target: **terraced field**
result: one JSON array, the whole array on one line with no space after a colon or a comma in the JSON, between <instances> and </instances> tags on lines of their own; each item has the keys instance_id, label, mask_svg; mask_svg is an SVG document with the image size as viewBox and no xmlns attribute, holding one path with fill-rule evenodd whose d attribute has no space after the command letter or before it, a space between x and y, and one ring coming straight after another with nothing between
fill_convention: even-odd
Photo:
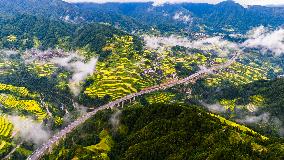
<instances>
[{"instance_id":1,"label":"terraced field","mask_svg":"<svg viewBox=\"0 0 284 160\"><path fill-rule=\"evenodd\" d=\"M7 62L3 61L0 61L0 75L7 75L12 74L15 70L15 68L19 66L17 63L10 61L5 61Z\"/></svg>"},{"instance_id":2,"label":"terraced field","mask_svg":"<svg viewBox=\"0 0 284 160\"><path fill-rule=\"evenodd\" d=\"M185 69L188 71L192 71L194 65L198 66L199 65L204 65L207 63L208 59L209 58L204 55L199 53L185 54L187 53L168 51L149 50L145 50L143 54L144 61L143 68L148 69L148 75L150 69L150 74L154 74L156 72L161 72L158 76L162 78L160 79L167 79L176 75L179 70L181 70ZM179 66L178 70L177 66ZM188 75L183 75L186 76Z\"/></svg>"},{"instance_id":3,"label":"terraced field","mask_svg":"<svg viewBox=\"0 0 284 160\"><path fill-rule=\"evenodd\" d=\"M139 80L142 80L141 79L140 75L136 72L138 68L134 65L126 58L123 58L119 59L118 65L113 68L112 67L108 68L106 63L99 63L97 66L97 70L96 74L92 76L94 83L90 86L86 88L85 92L88 96L102 98L107 95L108 95L113 98L111 99L116 99L124 96L130 93L137 92L137 89L135 85L138 85Z\"/></svg>"},{"instance_id":4,"label":"terraced field","mask_svg":"<svg viewBox=\"0 0 284 160\"><path fill-rule=\"evenodd\" d=\"M197 54L186 55L182 54L184 55L180 58L178 58L177 57L176 62L183 63L184 63L185 67L186 66L193 64L201 65L206 64L206 63L208 59L209 58L204 55L200 53L195 53Z\"/></svg>"},{"instance_id":5,"label":"terraced field","mask_svg":"<svg viewBox=\"0 0 284 160\"><path fill-rule=\"evenodd\" d=\"M40 95L30 92L27 88L23 87L19 87L7 84L0 83L0 92L0 104L5 108L9 110L17 111L22 112L26 112L33 116L34 116L40 121L47 117L47 113L42 109L39 103L35 100L32 99L40 97L38 96Z\"/></svg>"},{"instance_id":6,"label":"terraced field","mask_svg":"<svg viewBox=\"0 0 284 160\"><path fill-rule=\"evenodd\" d=\"M41 121L47 117L47 113L43 110L38 102L34 100L23 100L19 99L16 97L12 95L6 94L0 94L0 102L6 109L10 109L16 111L24 112L28 112L30 114L34 116L40 121Z\"/></svg>"},{"instance_id":7,"label":"terraced field","mask_svg":"<svg viewBox=\"0 0 284 160\"><path fill-rule=\"evenodd\" d=\"M13 129L13 125L9 121L5 115L0 115L0 155L8 151L12 144L9 142L12 135Z\"/></svg>"},{"instance_id":8,"label":"terraced field","mask_svg":"<svg viewBox=\"0 0 284 160\"><path fill-rule=\"evenodd\" d=\"M11 124L6 117L7 116L0 115L0 137L9 138L10 138L13 128L12 122Z\"/></svg>"},{"instance_id":9,"label":"terraced field","mask_svg":"<svg viewBox=\"0 0 284 160\"><path fill-rule=\"evenodd\" d=\"M4 140L0 140L0 155L5 155L12 146L12 144L11 143Z\"/></svg>"},{"instance_id":10,"label":"terraced field","mask_svg":"<svg viewBox=\"0 0 284 160\"><path fill-rule=\"evenodd\" d=\"M160 83L169 78L176 78L178 72L175 66L179 65L188 70L193 71L192 65L202 65L207 64L208 58L202 54L198 53L194 54L186 54L177 52L169 51L146 50L140 53L134 50L133 39L131 36L116 36L104 47L104 51L112 52L110 56L109 56L107 61L97 62L96 73L89 78L92 83L84 89L84 94L93 98L103 98L106 96L110 96L112 100L120 98L128 94L136 92L140 90Z\"/></svg>"},{"instance_id":11,"label":"terraced field","mask_svg":"<svg viewBox=\"0 0 284 160\"><path fill-rule=\"evenodd\" d=\"M17 41L17 37L14 35L11 35L7 36L7 41L12 42L13 42Z\"/></svg>"},{"instance_id":12,"label":"terraced field","mask_svg":"<svg viewBox=\"0 0 284 160\"><path fill-rule=\"evenodd\" d=\"M50 76L55 72L57 68L54 64L50 63L43 64L35 62L35 63L30 64L28 67L28 71L34 72L35 73L40 77L46 77Z\"/></svg>"},{"instance_id":13,"label":"terraced field","mask_svg":"<svg viewBox=\"0 0 284 160\"><path fill-rule=\"evenodd\" d=\"M254 95L249 97L249 103L244 105L239 105L238 106L237 101L242 98L238 97L240 98L230 99L222 99L219 101L220 105L224 107L227 110L231 110L229 111L234 112L236 107L240 109L246 109L251 112L257 111L256 110L257 108L263 106L265 101L265 98L263 96L259 95Z\"/></svg>"},{"instance_id":14,"label":"terraced field","mask_svg":"<svg viewBox=\"0 0 284 160\"><path fill-rule=\"evenodd\" d=\"M222 99L221 98L220 103L226 110L234 111L235 107L236 107L236 103L237 99L230 100L226 99Z\"/></svg>"},{"instance_id":15,"label":"terraced field","mask_svg":"<svg viewBox=\"0 0 284 160\"><path fill-rule=\"evenodd\" d=\"M210 86L215 86L219 85L224 81L228 81L234 84L235 85L247 84L253 82L253 81L269 79L267 78L267 74L268 70L261 67L257 67L252 64L250 65L244 65L240 63L235 63L234 65L223 71L218 74L206 79L207 84Z\"/></svg>"},{"instance_id":16,"label":"terraced field","mask_svg":"<svg viewBox=\"0 0 284 160\"><path fill-rule=\"evenodd\" d=\"M175 94L164 92L158 92L160 93L156 93L146 96L146 99L149 104L162 103L164 104L165 103L167 104L172 101L175 96Z\"/></svg>"},{"instance_id":17,"label":"terraced field","mask_svg":"<svg viewBox=\"0 0 284 160\"><path fill-rule=\"evenodd\" d=\"M94 82L85 89L84 93L91 97L103 98L104 96L109 95L113 99L117 99L131 93L137 92L137 90L142 79L139 73L141 72L139 67L137 66L136 59L139 59L139 55L135 52L133 46L132 37L128 36L123 37L115 37L112 43L108 44L104 49L104 50L113 52L111 56L110 56L108 61L104 62L98 62L96 70L96 73L89 78Z\"/></svg>"},{"instance_id":18,"label":"terraced field","mask_svg":"<svg viewBox=\"0 0 284 160\"><path fill-rule=\"evenodd\" d=\"M36 97L37 95L33 93L29 92L29 90L27 88L23 87L19 87L7 84L0 83L0 92L7 92L7 91L13 94L15 94L22 97L28 97L26 96L32 97Z\"/></svg>"}]
</instances>

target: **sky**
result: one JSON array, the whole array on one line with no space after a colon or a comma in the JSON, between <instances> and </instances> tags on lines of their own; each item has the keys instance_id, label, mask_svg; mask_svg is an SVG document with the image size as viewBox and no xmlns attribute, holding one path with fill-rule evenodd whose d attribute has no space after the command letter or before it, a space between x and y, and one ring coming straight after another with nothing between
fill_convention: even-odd
<instances>
[{"instance_id":1,"label":"sky","mask_svg":"<svg viewBox=\"0 0 284 160\"><path fill-rule=\"evenodd\" d=\"M93 2L97 3L114 2L147 2L151 1L154 2L155 5L160 5L164 3L177 3L186 2L201 3L205 3L216 4L225 0L65 0L63 1L72 2ZM234 0L238 3L239 3L244 6L251 5L284 5L284 0Z\"/></svg>"}]
</instances>

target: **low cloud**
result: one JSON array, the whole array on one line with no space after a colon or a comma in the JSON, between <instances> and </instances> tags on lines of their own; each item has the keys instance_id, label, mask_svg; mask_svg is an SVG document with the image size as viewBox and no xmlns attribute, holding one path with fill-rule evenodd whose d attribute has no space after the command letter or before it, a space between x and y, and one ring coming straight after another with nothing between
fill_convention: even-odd
<instances>
[{"instance_id":1,"label":"low cloud","mask_svg":"<svg viewBox=\"0 0 284 160\"><path fill-rule=\"evenodd\" d=\"M72 111L74 112L69 113L67 109L66 108L65 113L66 113L63 118L63 122L67 124L72 122L73 121L78 117L76 116L82 116L86 114L89 108L79 104L75 102L73 102L73 106L75 110Z\"/></svg>"},{"instance_id":2,"label":"low cloud","mask_svg":"<svg viewBox=\"0 0 284 160\"><path fill-rule=\"evenodd\" d=\"M174 4L175 3L182 3L186 2L199 3L206 3L215 4L223 1L225 0L64 0L64 1L73 3L78 2L86 2L101 3L116 2L121 3L138 2L153 2L153 5L156 6L162 5L166 3Z\"/></svg>"},{"instance_id":3,"label":"low cloud","mask_svg":"<svg viewBox=\"0 0 284 160\"><path fill-rule=\"evenodd\" d=\"M248 124L263 123L268 123L268 122L270 118L270 114L266 113L264 113L262 114L257 116L253 116L249 115L246 116L242 119L238 120L239 122Z\"/></svg>"},{"instance_id":4,"label":"low cloud","mask_svg":"<svg viewBox=\"0 0 284 160\"><path fill-rule=\"evenodd\" d=\"M201 101L200 103L210 111L210 112L215 113L225 113L226 111L226 110L223 106L218 103L214 104L208 104Z\"/></svg>"},{"instance_id":5,"label":"low cloud","mask_svg":"<svg viewBox=\"0 0 284 160\"><path fill-rule=\"evenodd\" d=\"M173 17L174 20L181 21L185 23L191 23L192 21L191 15L184 14L183 12L179 12L175 13L175 15Z\"/></svg>"},{"instance_id":6,"label":"low cloud","mask_svg":"<svg viewBox=\"0 0 284 160\"><path fill-rule=\"evenodd\" d=\"M40 123L36 121L31 118L27 117L13 116L8 116L8 118L13 125L15 130L16 131L17 131L20 137L26 141L30 141L38 145L39 145L45 142L49 139L50 135L49 131L43 129L42 123Z\"/></svg>"},{"instance_id":7,"label":"low cloud","mask_svg":"<svg viewBox=\"0 0 284 160\"><path fill-rule=\"evenodd\" d=\"M119 110L117 111L113 114L112 115L110 119L110 122L114 131L118 131L117 130L120 124L120 119L122 112Z\"/></svg>"},{"instance_id":8,"label":"low cloud","mask_svg":"<svg viewBox=\"0 0 284 160\"><path fill-rule=\"evenodd\" d=\"M236 119L237 122L252 125L263 125L268 126L276 130L280 136L284 136L284 129L283 122L278 118L273 116L272 117L270 113L263 113L259 115L246 115L240 118Z\"/></svg>"},{"instance_id":9,"label":"low cloud","mask_svg":"<svg viewBox=\"0 0 284 160\"><path fill-rule=\"evenodd\" d=\"M159 6L162 5L166 3L172 4L179 3L203 3L216 4L224 1L226 0L64 0L64 1L73 3L78 2L89 2L98 3L117 2L121 3L134 2L153 2L154 7L155 6ZM249 5L284 5L284 2L279 0L235 0L235 2L240 4L246 7Z\"/></svg>"},{"instance_id":10,"label":"low cloud","mask_svg":"<svg viewBox=\"0 0 284 160\"><path fill-rule=\"evenodd\" d=\"M278 135L283 137L284 135L284 127L283 123L278 117L274 116L267 112L258 112L250 113L252 112L247 112L247 110L241 109L237 107L235 110L236 117L234 117L230 120L233 120L241 124L245 124L249 126L256 126L267 127L270 129L268 130L273 130L277 132ZM217 114L223 115L231 114L231 112L225 109L226 108L218 103L212 104L208 104L202 101L199 101L201 105L208 109L211 112Z\"/></svg>"},{"instance_id":11,"label":"low cloud","mask_svg":"<svg viewBox=\"0 0 284 160\"><path fill-rule=\"evenodd\" d=\"M205 51L211 51L218 52L219 56L224 57L231 53L236 51L240 52L244 49L249 48L253 48L258 49L262 51L262 53L272 52L274 55L278 56L284 54L284 28L280 28L275 30L271 30L263 26L259 26L250 30L247 34L242 36L238 35L240 37L244 37L248 39L242 43L237 43L226 40L219 36L197 39L199 40L190 40L184 37L173 35L167 37L163 37L148 35L144 35L144 39L147 48L163 50L163 49L172 47L177 46L182 46L188 48L194 48L201 49ZM175 17L178 18L178 16Z\"/></svg>"},{"instance_id":12,"label":"low cloud","mask_svg":"<svg viewBox=\"0 0 284 160\"><path fill-rule=\"evenodd\" d=\"M277 56L282 55L284 52L284 28L282 28L272 31L267 28L263 27L265 26L259 26L261 27L257 27L248 32L247 36L248 40L245 41L242 45L242 46L250 48L258 48L262 50L264 52L270 51L274 53Z\"/></svg>"},{"instance_id":13,"label":"low cloud","mask_svg":"<svg viewBox=\"0 0 284 160\"><path fill-rule=\"evenodd\" d=\"M194 48L201 49L206 51L210 51L213 50L218 52L220 57L221 56L223 57L226 56L234 51L240 51L238 44L225 40L218 36L201 39L192 41L184 37L177 36L173 35L166 37L162 37L145 35L144 38L145 43L147 48L156 49L160 49L172 47L177 46L182 46L188 48Z\"/></svg>"},{"instance_id":14,"label":"low cloud","mask_svg":"<svg viewBox=\"0 0 284 160\"><path fill-rule=\"evenodd\" d=\"M65 52L61 50L48 50L44 51L36 50L29 50L25 52L24 57L26 63L31 63L37 61L43 63L50 63L50 62L67 69L73 73L71 78L69 81L69 86L74 95L77 96L80 92L81 88L80 86L80 82L84 81L87 77L88 75L92 75L94 73L96 66L97 61L97 57L93 58L92 58L87 62L85 62L84 57L80 56L79 53L75 52Z\"/></svg>"},{"instance_id":15,"label":"low cloud","mask_svg":"<svg viewBox=\"0 0 284 160\"><path fill-rule=\"evenodd\" d=\"M85 63L82 58L74 54L71 55L67 57L58 57L51 59L51 63L52 62L66 68L71 71L73 72L72 78L71 78L69 82L69 86L74 95L77 96L80 92L81 88L80 86L80 82L84 81L87 77L88 75L92 75L95 70L97 61L97 58L92 58L87 62Z\"/></svg>"}]
</instances>

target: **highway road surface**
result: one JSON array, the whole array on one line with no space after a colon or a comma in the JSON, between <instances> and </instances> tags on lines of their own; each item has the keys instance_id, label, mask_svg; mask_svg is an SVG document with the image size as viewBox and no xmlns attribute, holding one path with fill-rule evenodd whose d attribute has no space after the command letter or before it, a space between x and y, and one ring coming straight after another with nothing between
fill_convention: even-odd
<instances>
[{"instance_id":1,"label":"highway road surface","mask_svg":"<svg viewBox=\"0 0 284 160\"><path fill-rule=\"evenodd\" d=\"M234 56L225 63L217 66L214 66L210 68L204 68L196 73L193 74L185 78L180 80L176 80L168 82L158 85L150 87L144 89L139 92L130 94L126 96L99 107L91 112L89 112L84 115L76 120L60 131L54 135L45 143L39 148L34 151L27 159L30 160L35 160L39 159L49 150L57 144L62 139L69 133L71 132L77 127L93 116L99 111L107 109L113 108L121 103L142 95L160 90L164 90L165 89L170 88L176 85L185 83L199 79L209 74L213 74L218 71L222 69L226 68L233 64L238 57L240 53L236 53Z\"/></svg>"}]
</instances>

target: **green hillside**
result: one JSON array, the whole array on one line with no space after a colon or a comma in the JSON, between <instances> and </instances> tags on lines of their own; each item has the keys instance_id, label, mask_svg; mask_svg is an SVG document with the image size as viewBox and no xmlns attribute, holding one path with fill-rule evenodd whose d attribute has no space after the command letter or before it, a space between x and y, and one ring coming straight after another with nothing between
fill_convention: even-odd
<instances>
[{"instance_id":1,"label":"green hillside","mask_svg":"<svg viewBox=\"0 0 284 160\"><path fill-rule=\"evenodd\" d=\"M119 118L120 122L118 126L112 127L109 120L113 113L109 111L102 112L86 122L86 123L71 134L51 154L45 157L45 159L89 159L93 158L98 159L232 159L279 159L283 158L283 141L278 141L271 138L267 139L263 139L260 135L248 129L244 126L241 128L231 122L223 123L223 120L212 116L192 105L187 106L183 105L169 105L159 104L161 105L139 106L132 106L123 110Z\"/></svg>"},{"instance_id":2,"label":"green hillside","mask_svg":"<svg viewBox=\"0 0 284 160\"><path fill-rule=\"evenodd\" d=\"M63 21L28 15L14 15L16 16L1 18L0 16L0 48L11 49L17 49L24 50L33 48L42 49L58 48L66 50L75 50L82 49L90 54L100 53L103 58L105 53L101 53L103 48L108 40L114 36L112 35L130 35L109 25L105 24L94 23L86 24L84 23L80 24L68 23ZM141 43L136 36L134 39L136 43L134 48L138 50L141 49Z\"/></svg>"},{"instance_id":3,"label":"green hillside","mask_svg":"<svg viewBox=\"0 0 284 160\"><path fill-rule=\"evenodd\" d=\"M228 118L235 120L241 120L247 117L256 118L253 123L249 125L262 133L279 136L283 136L283 115L284 111L282 105L283 107L283 97L284 99L283 90L284 82L283 78L278 78L273 80L264 80L254 81L250 83L246 84L237 84L227 83L233 81L228 81L222 85L216 86L207 86L207 81L201 81L198 85L194 86L193 93L201 99L205 101L209 104L219 104L223 107L226 112L220 113ZM268 117L261 117L266 115ZM243 83L245 81L240 81Z\"/></svg>"}]
</instances>

